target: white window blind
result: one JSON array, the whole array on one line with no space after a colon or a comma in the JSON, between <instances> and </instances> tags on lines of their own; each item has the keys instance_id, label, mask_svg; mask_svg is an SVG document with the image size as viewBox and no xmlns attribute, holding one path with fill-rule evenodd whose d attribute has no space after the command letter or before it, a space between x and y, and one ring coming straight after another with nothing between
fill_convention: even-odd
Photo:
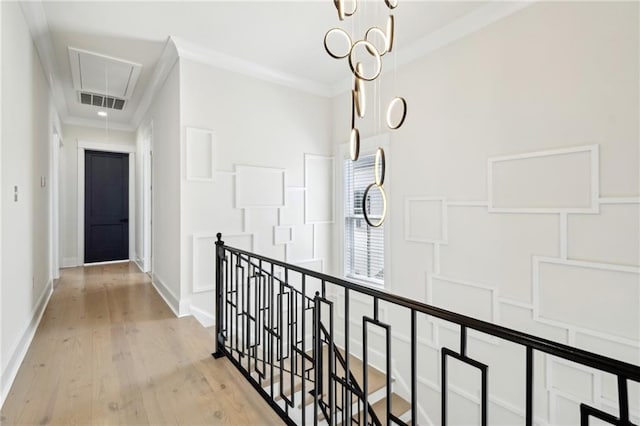
<instances>
[{"instance_id":1,"label":"white window blind","mask_svg":"<svg viewBox=\"0 0 640 426\"><path fill-rule=\"evenodd\" d=\"M349 277L368 281L384 285L384 225L376 228L368 226L363 214L363 206L367 209L368 216L374 224L378 221L382 213L382 198L379 191L375 188L370 189L366 200L362 199L367 187L375 181L374 170L375 155L362 155L355 163L349 159L344 160L344 217L345 223L344 243L345 251L345 275Z\"/></svg>"}]
</instances>

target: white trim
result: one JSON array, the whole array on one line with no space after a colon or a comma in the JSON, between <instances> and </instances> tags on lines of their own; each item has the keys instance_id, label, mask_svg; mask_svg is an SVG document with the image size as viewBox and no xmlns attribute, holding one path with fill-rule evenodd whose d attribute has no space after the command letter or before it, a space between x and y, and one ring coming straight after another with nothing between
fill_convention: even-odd
<instances>
[{"instance_id":1,"label":"white trim","mask_svg":"<svg viewBox=\"0 0 640 426\"><path fill-rule=\"evenodd\" d=\"M81 266L89 267L91 266L110 265L115 264L128 263L132 261L128 259L127 260L123 260L107 261L99 262L85 263Z\"/></svg>"},{"instance_id":2,"label":"white trim","mask_svg":"<svg viewBox=\"0 0 640 426\"><path fill-rule=\"evenodd\" d=\"M599 200L600 204L640 204L640 197L601 197Z\"/></svg>"},{"instance_id":3,"label":"white trim","mask_svg":"<svg viewBox=\"0 0 640 426\"><path fill-rule=\"evenodd\" d=\"M172 40L175 44L179 57L221 69L234 72L265 81L288 87L324 97L332 97L330 85L304 78L249 61L232 56L224 53L204 48L180 38L172 37Z\"/></svg>"},{"instance_id":4,"label":"white trim","mask_svg":"<svg viewBox=\"0 0 640 426\"><path fill-rule=\"evenodd\" d=\"M0 387L0 407L2 406L16 377L20 367L25 357L48 304L53 293L53 283L49 282L45 287L31 313L31 319L10 352L10 358L4 371L2 371Z\"/></svg>"},{"instance_id":5,"label":"white trim","mask_svg":"<svg viewBox=\"0 0 640 426\"><path fill-rule=\"evenodd\" d=\"M335 196L333 192L335 185L335 160L333 156L317 155L304 153L304 188L305 192L304 197L304 224L333 224L335 220ZM309 196L309 183L308 168L307 164L308 160L319 160L330 161L331 165L331 176L332 180L330 188L331 193L330 197L331 207L331 218L328 220L312 221L308 219L308 214L309 210L307 201Z\"/></svg>"},{"instance_id":6,"label":"white trim","mask_svg":"<svg viewBox=\"0 0 640 426\"><path fill-rule=\"evenodd\" d=\"M559 320L546 318L540 315L540 299L539 295L540 289L540 280L539 268L541 263L547 263L566 266L577 267L627 273L636 274L640 275L640 267L623 266L623 265L571 260L539 256L532 256L532 296L533 320L545 324L567 329L571 332L577 332L607 339L627 346L637 347L638 342L631 339L606 333L602 331L587 328L576 324L565 322Z\"/></svg>"},{"instance_id":7,"label":"white trim","mask_svg":"<svg viewBox=\"0 0 640 426\"><path fill-rule=\"evenodd\" d=\"M499 291L498 288L465 280L450 278L440 275L432 275L427 285L431 290L427 292L427 304L433 305L433 295L432 291L434 279L451 283L479 289L487 291L491 293L491 322L498 324L499 322L499 300L498 295Z\"/></svg>"},{"instance_id":8,"label":"white trim","mask_svg":"<svg viewBox=\"0 0 640 426\"><path fill-rule=\"evenodd\" d=\"M152 269L151 261L152 257L152 159L153 137L153 122L152 120L142 126L141 154L142 158L139 161L142 166L141 181L142 193L136 196L142 197L141 203L142 209L142 233L142 272L150 272Z\"/></svg>"},{"instance_id":9,"label":"white trim","mask_svg":"<svg viewBox=\"0 0 640 426\"><path fill-rule=\"evenodd\" d=\"M77 165L78 169L77 178L77 265L84 264L84 221L85 187L84 183L85 177L85 149L107 152L124 153L129 153L129 171L129 234L128 238L129 250L129 260L133 260L133 248L135 248L135 168L135 153L136 147L133 145L102 143L78 140L77 143Z\"/></svg>"},{"instance_id":10,"label":"white trim","mask_svg":"<svg viewBox=\"0 0 640 426\"><path fill-rule=\"evenodd\" d=\"M460 201L448 200L447 203L448 206L457 207L488 207L490 202L486 201Z\"/></svg>"},{"instance_id":11,"label":"white trim","mask_svg":"<svg viewBox=\"0 0 640 426\"><path fill-rule=\"evenodd\" d=\"M532 152L505 156L491 157L487 159L488 211L491 213L531 213L535 214L556 213L588 213L595 214L599 213L599 145L587 145L583 146ZM541 208L533 207L494 207L493 184L493 163L534 158L585 152L590 153L590 170L591 174L590 185L591 192L590 197L591 205L588 207L553 207L549 208L545 207Z\"/></svg>"},{"instance_id":12,"label":"white trim","mask_svg":"<svg viewBox=\"0 0 640 426\"><path fill-rule=\"evenodd\" d=\"M130 153L132 154L136 152L136 146L134 145L125 144L109 143L95 142L83 140L78 140L77 145L78 149L85 149L99 151L119 153Z\"/></svg>"},{"instance_id":13,"label":"white trim","mask_svg":"<svg viewBox=\"0 0 640 426\"><path fill-rule=\"evenodd\" d=\"M568 259L568 215L566 212L562 212L559 216L559 251L561 259Z\"/></svg>"},{"instance_id":14,"label":"white trim","mask_svg":"<svg viewBox=\"0 0 640 426\"><path fill-rule=\"evenodd\" d=\"M29 2L19 2L21 8L27 24L34 44L37 50L40 61L58 113L65 123L68 116L68 110L61 80L57 77L56 69L55 52L51 38L45 11L41 1L33 1Z\"/></svg>"},{"instance_id":15,"label":"white trim","mask_svg":"<svg viewBox=\"0 0 640 426\"><path fill-rule=\"evenodd\" d=\"M294 226L287 225L285 226L278 225L273 227L273 245L277 245L293 243L295 241L294 234ZM289 239L287 240L283 240L278 238L278 232L276 231L283 230L288 228L289 232Z\"/></svg>"},{"instance_id":16,"label":"white trim","mask_svg":"<svg viewBox=\"0 0 640 426\"><path fill-rule=\"evenodd\" d=\"M153 286L157 292L167 305L172 311L176 317L180 317L179 312L180 304L178 299L170 288L161 280L157 274L153 273L151 282Z\"/></svg>"},{"instance_id":17,"label":"white trim","mask_svg":"<svg viewBox=\"0 0 640 426\"><path fill-rule=\"evenodd\" d=\"M130 122L132 128L138 128L142 121L156 95L160 90L172 70L178 59L178 53L172 37L168 37L166 41L161 54L154 68L153 73L148 83L145 91Z\"/></svg>"},{"instance_id":18,"label":"white trim","mask_svg":"<svg viewBox=\"0 0 640 426\"><path fill-rule=\"evenodd\" d=\"M404 233L406 241L428 243L437 243L448 244L448 237L447 204L446 197L440 196L430 197L432 196L412 196L410 197L405 197L405 231ZM411 225L410 212L410 204L413 202L419 202L424 201L430 202L439 201L441 204L441 223L440 230L441 238L439 239L424 238L412 237L410 234Z\"/></svg>"},{"instance_id":19,"label":"white trim","mask_svg":"<svg viewBox=\"0 0 640 426\"><path fill-rule=\"evenodd\" d=\"M207 285L201 285L198 279L197 272L199 268L198 257L198 240L212 239L214 243L218 240L216 234L206 233L194 233L192 236L192 293L199 293L211 291L215 290L215 282L211 284ZM215 244L214 246L214 253L215 251Z\"/></svg>"},{"instance_id":20,"label":"white trim","mask_svg":"<svg viewBox=\"0 0 640 426\"><path fill-rule=\"evenodd\" d=\"M210 314L207 312L192 305L191 304L190 309L191 314L203 327L207 328L215 325L215 319L214 315Z\"/></svg>"},{"instance_id":21,"label":"white trim","mask_svg":"<svg viewBox=\"0 0 640 426\"><path fill-rule=\"evenodd\" d=\"M215 145L214 138L214 133L212 130L186 126L185 145L185 177L187 181L211 182L215 182L215 156L214 149ZM201 133L209 136L211 157L210 160L211 169L209 171L209 176L203 177L192 176L189 171L192 169L190 160L193 147L193 140L192 136L196 133Z\"/></svg>"},{"instance_id":22,"label":"white trim","mask_svg":"<svg viewBox=\"0 0 640 426\"><path fill-rule=\"evenodd\" d=\"M235 192L235 208L239 209L258 208L280 208L286 206L286 169L278 168L257 166L239 165L235 164L236 173ZM239 196L240 186L238 182L242 175L242 171L246 169L263 170L265 173L282 174L281 182L282 188L281 186L282 198L280 204L266 205L241 204L239 200L241 197Z\"/></svg>"}]
</instances>

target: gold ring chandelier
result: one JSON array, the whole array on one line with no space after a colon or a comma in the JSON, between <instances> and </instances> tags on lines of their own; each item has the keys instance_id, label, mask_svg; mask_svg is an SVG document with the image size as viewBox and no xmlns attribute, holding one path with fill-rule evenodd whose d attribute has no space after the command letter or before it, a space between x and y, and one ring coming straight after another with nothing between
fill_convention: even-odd
<instances>
[{"instance_id":1,"label":"gold ring chandelier","mask_svg":"<svg viewBox=\"0 0 640 426\"><path fill-rule=\"evenodd\" d=\"M393 14L388 14L385 31L375 26L370 27L365 33L362 39L354 41L347 31L341 28L331 28L324 36L324 47L329 56L336 59L342 59L347 58L354 81L351 93L351 130L349 141L350 160L354 161L358 160L360 152L360 134L356 124L357 117L364 118L365 114L366 98L365 82L370 82L376 80L382 72L382 57L391 52L394 46L395 19ZM364 192L362 201L364 217L368 225L372 227L379 227L384 223L387 213L387 197L383 186L386 168L384 151L382 147L378 147L376 154L374 167L375 181L368 186ZM400 129L405 120L407 112L407 104L405 99L401 97L394 97L388 105L386 116L387 127L392 130ZM377 189L380 193L382 200L382 215L377 222L371 221L366 206L366 200L372 189ZM352 10L345 10L345 0L333 0L340 21L355 14L358 8L358 0L352 0ZM365 71L363 63L357 60L362 53L373 57L373 68ZM337 52L330 48L330 39L337 37L342 39L344 47L342 51ZM384 0L388 9L393 10L398 6L398 0ZM393 120L393 111L400 109L399 119ZM376 39L383 42L374 43Z\"/></svg>"}]
</instances>

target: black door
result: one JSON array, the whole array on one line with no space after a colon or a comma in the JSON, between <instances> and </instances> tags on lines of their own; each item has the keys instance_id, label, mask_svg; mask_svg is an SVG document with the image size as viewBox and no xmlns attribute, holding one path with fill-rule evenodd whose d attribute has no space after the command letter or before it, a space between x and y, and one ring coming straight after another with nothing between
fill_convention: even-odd
<instances>
[{"instance_id":1,"label":"black door","mask_svg":"<svg viewBox=\"0 0 640 426\"><path fill-rule=\"evenodd\" d=\"M129 172L129 154L93 151L85 150L85 263L120 260L125 260L129 258L129 228L128 224L129 202L128 180Z\"/></svg>"}]
</instances>

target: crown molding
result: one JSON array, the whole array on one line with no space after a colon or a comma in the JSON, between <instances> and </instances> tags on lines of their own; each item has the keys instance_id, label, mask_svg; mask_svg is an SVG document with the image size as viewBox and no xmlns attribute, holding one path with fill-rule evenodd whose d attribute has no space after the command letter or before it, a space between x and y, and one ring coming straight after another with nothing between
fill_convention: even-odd
<instances>
[{"instance_id":1,"label":"crown molding","mask_svg":"<svg viewBox=\"0 0 640 426\"><path fill-rule=\"evenodd\" d=\"M397 66L403 66L422 58L432 52L480 30L498 21L535 3L538 0L523 0L510 2L494 0L463 16L403 48L395 52ZM333 84L330 92L332 97L339 95L349 90L352 84L352 78L348 77ZM391 71L384 70L383 75Z\"/></svg>"},{"instance_id":2,"label":"crown molding","mask_svg":"<svg viewBox=\"0 0 640 426\"><path fill-rule=\"evenodd\" d=\"M165 81L172 69L178 59L178 50L173 37L168 37L165 43L162 53L155 66L150 80L131 120L130 126L135 129L139 127L153 100L162 87Z\"/></svg>"},{"instance_id":3,"label":"crown molding","mask_svg":"<svg viewBox=\"0 0 640 426\"><path fill-rule=\"evenodd\" d=\"M217 68L234 72L265 81L277 84L324 97L332 97L331 85L320 83L316 81L299 77L295 75L287 73L262 65L226 54L203 48L199 46L181 39L173 38L177 48L179 57L208 65Z\"/></svg>"},{"instance_id":4,"label":"crown molding","mask_svg":"<svg viewBox=\"0 0 640 426\"><path fill-rule=\"evenodd\" d=\"M55 71L55 56L47 19L41 0L35 0L33 1L21 1L20 6L35 46L47 81L57 110L60 116L68 116L68 109L61 83Z\"/></svg>"},{"instance_id":5,"label":"crown molding","mask_svg":"<svg viewBox=\"0 0 640 426\"><path fill-rule=\"evenodd\" d=\"M69 125L93 128L101 129L104 130L108 128L108 130L129 131L134 131L138 128L129 123L108 122L108 125L103 121L95 119L82 118L74 116L68 116L62 117L62 121L65 125Z\"/></svg>"}]
</instances>

